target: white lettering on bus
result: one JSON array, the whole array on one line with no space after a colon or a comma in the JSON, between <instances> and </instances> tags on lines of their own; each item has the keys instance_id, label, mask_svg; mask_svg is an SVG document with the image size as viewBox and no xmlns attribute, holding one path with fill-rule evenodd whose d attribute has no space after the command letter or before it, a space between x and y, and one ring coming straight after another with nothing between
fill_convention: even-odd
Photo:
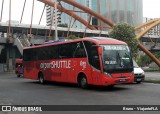
<instances>
[{"instance_id":1,"label":"white lettering on bus","mask_svg":"<svg viewBox=\"0 0 160 114\"><path fill-rule=\"evenodd\" d=\"M40 64L40 68L44 69L48 69L59 68L68 68L66 69L71 68L71 60L66 61L64 60L62 61L53 61L50 63L42 63Z\"/></svg>"},{"instance_id":2,"label":"white lettering on bus","mask_svg":"<svg viewBox=\"0 0 160 114\"><path fill-rule=\"evenodd\" d=\"M86 67L86 62L84 61L80 61L80 66L84 67L82 68L85 69Z\"/></svg>"},{"instance_id":3,"label":"white lettering on bus","mask_svg":"<svg viewBox=\"0 0 160 114\"><path fill-rule=\"evenodd\" d=\"M117 64L117 62L115 61L105 61L105 64Z\"/></svg>"}]
</instances>

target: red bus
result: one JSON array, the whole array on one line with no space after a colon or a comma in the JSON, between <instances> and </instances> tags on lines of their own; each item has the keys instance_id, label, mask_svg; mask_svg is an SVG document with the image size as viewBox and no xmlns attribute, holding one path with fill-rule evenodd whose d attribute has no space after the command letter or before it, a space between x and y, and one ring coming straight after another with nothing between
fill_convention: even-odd
<instances>
[{"instance_id":1,"label":"red bus","mask_svg":"<svg viewBox=\"0 0 160 114\"><path fill-rule=\"evenodd\" d=\"M74 40L64 42L60 42L29 47L24 49L23 56L24 78L34 79L35 80L39 80L40 83L44 83L46 81L67 82L70 83L77 83L80 87L85 88L89 85L94 85L111 86L116 84L131 83L134 81L133 63L130 50L125 42L120 41L115 39L103 37L93 37L91 38L85 38Z\"/></svg>"},{"instance_id":2,"label":"red bus","mask_svg":"<svg viewBox=\"0 0 160 114\"><path fill-rule=\"evenodd\" d=\"M22 59L16 59L15 68L15 72L18 78L19 77L21 76L22 64Z\"/></svg>"}]
</instances>

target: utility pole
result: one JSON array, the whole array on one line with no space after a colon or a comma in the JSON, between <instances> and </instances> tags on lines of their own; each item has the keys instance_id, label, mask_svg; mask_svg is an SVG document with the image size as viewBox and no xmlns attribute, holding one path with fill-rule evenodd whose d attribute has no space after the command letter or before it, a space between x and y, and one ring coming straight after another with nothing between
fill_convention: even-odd
<instances>
[{"instance_id":1,"label":"utility pole","mask_svg":"<svg viewBox=\"0 0 160 114\"><path fill-rule=\"evenodd\" d=\"M57 24L57 0L55 0L55 40L56 40L60 39L58 37Z\"/></svg>"}]
</instances>

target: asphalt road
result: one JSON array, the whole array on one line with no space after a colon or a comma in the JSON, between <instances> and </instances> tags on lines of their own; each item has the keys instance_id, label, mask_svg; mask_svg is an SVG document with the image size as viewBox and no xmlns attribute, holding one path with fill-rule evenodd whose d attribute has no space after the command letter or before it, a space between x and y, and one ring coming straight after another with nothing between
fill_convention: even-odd
<instances>
[{"instance_id":1,"label":"asphalt road","mask_svg":"<svg viewBox=\"0 0 160 114\"><path fill-rule=\"evenodd\" d=\"M87 90L84 90L73 84L47 83L49 84L43 85L39 84L38 81L35 81L27 79L21 78L17 78L15 74L11 73L0 73L0 105L32 105L160 105L160 84L145 83L139 84L120 85L116 85L113 89L108 89L105 87L92 87Z\"/></svg>"}]
</instances>

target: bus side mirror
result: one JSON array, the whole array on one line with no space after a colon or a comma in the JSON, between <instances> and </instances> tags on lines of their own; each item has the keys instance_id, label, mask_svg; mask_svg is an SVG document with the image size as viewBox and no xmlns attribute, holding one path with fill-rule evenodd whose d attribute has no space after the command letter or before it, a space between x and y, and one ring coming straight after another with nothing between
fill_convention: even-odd
<instances>
[{"instance_id":1,"label":"bus side mirror","mask_svg":"<svg viewBox=\"0 0 160 114\"><path fill-rule=\"evenodd\" d=\"M101 56L102 54L102 47L98 47L98 51Z\"/></svg>"}]
</instances>

